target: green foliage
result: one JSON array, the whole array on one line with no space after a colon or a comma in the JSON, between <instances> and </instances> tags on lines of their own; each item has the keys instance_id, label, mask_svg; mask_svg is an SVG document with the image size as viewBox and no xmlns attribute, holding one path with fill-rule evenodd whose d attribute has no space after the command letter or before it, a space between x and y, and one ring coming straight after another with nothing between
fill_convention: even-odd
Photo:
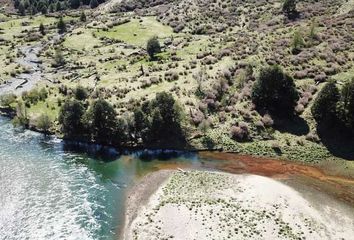
<instances>
[{"instance_id":1,"label":"green foliage","mask_svg":"<svg viewBox=\"0 0 354 240\"><path fill-rule=\"evenodd\" d=\"M13 120L13 124L16 126L20 126L24 127L28 126L29 122L29 120L27 116L27 112L26 107L22 101L20 101L17 103L16 110L16 116Z\"/></svg>"},{"instance_id":2,"label":"green foliage","mask_svg":"<svg viewBox=\"0 0 354 240\"><path fill-rule=\"evenodd\" d=\"M311 111L314 117L318 123L324 123L333 124L337 117L337 112L336 110L338 102L340 98L339 90L338 89L334 82L330 82L325 85L319 93L315 100L313 105L312 106Z\"/></svg>"},{"instance_id":3,"label":"green foliage","mask_svg":"<svg viewBox=\"0 0 354 240\"><path fill-rule=\"evenodd\" d=\"M99 4L97 0L91 0L90 3L90 7L92 8L96 8Z\"/></svg>"},{"instance_id":4,"label":"green foliage","mask_svg":"<svg viewBox=\"0 0 354 240\"><path fill-rule=\"evenodd\" d=\"M339 116L341 120L345 127L352 131L354 131L354 77L353 79L345 84L342 89L341 94L341 99L340 103L338 107Z\"/></svg>"},{"instance_id":5,"label":"green foliage","mask_svg":"<svg viewBox=\"0 0 354 240\"><path fill-rule=\"evenodd\" d=\"M65 60L63 55L61 49L57 48L55 51L54 60L54 67L57 67L65 65Z\"/></svg>"},{"instance_id":6,"label":"green foliage","mask_svg":"<svg viewBox=\"0 0 354 240\"><path fill-rule=\"evenodd\" d=\"M89 1L91 0L13 0L14 2L14 6L18 11L20 15L24 15L29 14L34 15L40 12L40 13L45 14L49 11L50 12L56 12L69 9L75 9L79 8L81 4L84 5L90 5L96 7L101 3L105 2L102 0L99 1L95 0Z\"/></svg>"},{"instance_id":7,"label":"green foliage","mask_svg":"<svg viewBox=\"0 0 354 240\"><path fill-rule=\"evenodd\" d=\"M292 43L292 51L295 55L296 54L300 52L302 47L304 47L305 43L301 33L298 30L294 32Z\"/></svg>"},{"instance_id":8,"label":"green foliage","mask_svg":"<svg viewBox=\"0 0 354 240\"><path fill-rule=\"evenodd\" d=\"M138 136L141 136L145 145L158 146L175 146L179 144L185 144L185 134L182 128L181 124L183 116L182 113L183 111L174 99L172 95L166 92L162 92L157 94L155 99L148 102L141 107L141 109L137 109L134 114L135 120L135 130Z\"/></svg>"},{"instance_id":9,"label":"green foliage","mask_svg":"<svg viewBox=\"0 0 354 240\"><path fill-rule=\"evenodd\" d=\"M45 133L49 133L48 132L52 125L52 121L51 120L47 114L41 114L36 120L36 127L41 130Z\"/></svg>"},{"instance_id":10,"label":"green foliage","mask_svg":"<svg viewBox=\"0 0 354 240\"><path fill-rule=\"evenodd\" d=\"M82 11L80 17L80 21L85 22L86 22L87 18L85 13L86 12Z\"/></svg>"},{"instance_id":11,"label":"green foliage","mask_svg":"<svg viewBox=\"0 0 354 240\"><path fill-rule=\"evenodd\" d=\"M81 101L87 99L88 95L88 93L87 89L81 86L79 86L75 88L74 91L74 95L77 100Z\"/></svg>"},{"instance_id":12,"label":"green foliage","mask_svg":"<svg viewBox=\"0 0 354 240\"><path fill-rule=\"evenodd\" d=\"M70 6L71 8L76 9L80 7L80 0L69 0Z\"/></svg>"},{"instance_id":13,"label":"green foliage","mask_svg":"<svg viewBox=\"0 0 354 240\"><path fill-rule=\"evenodd\" d=\"M23 92L22 94L22 98L23 100L26 104L26 106L30 106L31 104L35 104L40 101L44 101L48 96L48 93L46 89L44 88L39 89L41 90L35 89L34 89L28 92Z\"/></svg>"},{"instance_id":14,"label":"green foliage","mask_svg":"<svg viewBox=\"0 0 354 240\"><path fill-rule=\"evenodd\" d=\"M46 34L44 25L43 24L42 22L39 27L39 30L42 35L45 35Z\"/></svg>"},{"instance_id":15,"label":"green foliage","mask_svg":"<svg viewBox=\"0 0 354 240\"><path fill-rule=\"evenodd\" d=\"M147 43L147 47L146 47L148 54L150 57L150 59L155 59L155 56L156 54L161 52L161 49L160 44L156 36L151 38L150 38Z\"/></svg>"},{"instance_id":16,"label":"green foliage","mask_svg":"<svg viewBox=\"0 0 354 240\"><path fill-rule=\"evenodd\" d=\"M59 122L61 125L61 129L65 137L76 137L84 134L84 130L85 130L82 120L85 112L85 109L82 103L76 100L66 100L64 104L62 106L59 113L59 119L58 117Z\"/></svg>"},{"instance_id":17,"label":"green foliage","mask_svg":"<svg viewBox=\"0 0 354 240\"><path fill-rule=\"evenodd\" d=\"M67 31L65 22L64 21L62 17L61 16L57 24L58 32L60 34L62 34L66 32Z\"/></svg>"},{"instance_id":18,"label":"green foliage","mask_svg":"<svg viewBox=\"0 0 354 240\"><path fill-rule=\"evenodd\" d=\"M296 12L296 0L284 0L282 9L284 13L288 15L288 16Z\"/></svg>"},{"instance_id":19,"label":"green foliage","mask_svg":"<svg viewBox=\"0 0 354 240\"><path fill-rule=\"evenodd\" d=\"M269 112L275 115L282 116L280 115L287 116L293 114L296 104L299 98L298 90L297 92L293 78L283 72L283 70L278 66L271 66L262 69L258 78L253 88L252 97L253 102L256 106L258 110L262 111Z\"/></svg>"},{"instance_id":20,"label":"green foliage","mask_svg":"<svg viewBox=\"0 0 354 240\"><path fill-rule=\"evenodd\" d=\"M99 142L104 143L112 143L116 132L117 123L116 114L115 110L111 104L104 100L101 99L94 102L90 107L85 117L85 120L90 130L93 139Z\"/></svg>"},{"instance_id":21,"label":"green foliage","mask_svg":"<svg viewBox=\"0 0 354 240\"><path fill-rule=\"evenodd\" d=\"M16 102L16 95L12 94L5 94L0 96L0 105L4 107L12 107L10 106Z\"/></svg>"}]
</instances>

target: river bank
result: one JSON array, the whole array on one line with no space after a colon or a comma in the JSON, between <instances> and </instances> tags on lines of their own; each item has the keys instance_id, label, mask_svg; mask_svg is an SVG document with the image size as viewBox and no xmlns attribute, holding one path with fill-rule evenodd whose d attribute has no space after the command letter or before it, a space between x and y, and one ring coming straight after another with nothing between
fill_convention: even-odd
<instances>
[{"instance_id":1,"label":"river bank","mask_svg":"<svg viewBox=\"0 0 354 240\"><path fill-rule=\"evenodd\" d=\"M233 174L210 171L175 171L155 172L143 178L136 186L132 188L127 198L125 227L122 233L123 239L211 239L215 237L245 239L255 238L260 239L272 239L276 238L293 239L303 238L308 239L348 239L353 235L354 217L353 205L348 205L317 190L294 181L285 181L274 174L272 178L249 174ZM291 175L290 170L282 173Z\"/></svg>"}]
</instances>

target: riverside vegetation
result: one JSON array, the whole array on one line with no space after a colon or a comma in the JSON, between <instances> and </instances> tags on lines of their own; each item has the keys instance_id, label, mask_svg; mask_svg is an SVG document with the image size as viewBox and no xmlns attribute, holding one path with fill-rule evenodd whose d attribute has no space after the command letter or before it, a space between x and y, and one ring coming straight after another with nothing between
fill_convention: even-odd
<instances>
[{"instance_id":1,"label":"riverside vegetation","mask_svg":"<svg viewBox=\"0 0 354 240\"><path fill-rule=\"evenodd\" d=\"M216 149L258 155L275 156L314 163L327 159L354 159L353 145L354 127L354 41L354 0L297 1L293 0L201 1L170 1L158 2L146 0L110 1L17 1L6 1L0 15L0 66L0 82L5 85L23 73L34 71L20 63L24 53L13 46L41 46L38 56L41 69L41 78L32 89L16 95L9 92L2 92L1 103L3 109L13 109L15 124L37 129L47 133L55 133L66 138L124 147L140 147L194 149Z\"/></svg>"}]
</instances>

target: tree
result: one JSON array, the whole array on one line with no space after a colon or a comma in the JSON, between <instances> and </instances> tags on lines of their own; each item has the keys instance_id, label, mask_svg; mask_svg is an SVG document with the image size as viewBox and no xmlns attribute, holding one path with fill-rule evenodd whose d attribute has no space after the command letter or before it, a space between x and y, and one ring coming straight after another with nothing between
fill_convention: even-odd
<instances>
[{"instance_id":1,"label":"tree","mask_svg":"<svg viewBox=\"0 0 354 240\"><path fill-rule=\"evenodd\" d=\"M11 107L11 105L13 105L16 101L16 95L11 93L12 94L4 94L0 95L0 106L7 107Z\"/></svg>"},{"instance_id":2,"label":"tree","mask_svg":"<svg viewBox=\"0 0 354 240\"><path fill-rule=\"evenodd\" d=\"M294 54L298 54L301 50L301 49L305 44L304 40L300 32L299 31L295 31L293 36L292 47L292 53Z\"/></svg>"},{"instance_id":3,"label":"tree","mask_svg":"<svg viewBox=\"0 0 354 240\"><path fill-rule=\"evenodd\" d=\"M155 54L160 53L161 51L160 43L159 42L156 36L151 38L150 38L147 43L147 51L150 57L150 59L154 59L155 58Z\"/></svg>"},{"instance_id":4,"label":"tree","mask_svg":"<svg viewBox=\"0 0 354 240\"><path fill-rule=\"evenodd\" d=\"M25 15L25 7L23 2L22 0L19 4L18 9L20 15L23 16Z\"/></svg>"},{"instance_id":5,"label":"tree","mask_svg":"<svg viewBox=\"0 0 354 240\"><path fill-rule=\"evenodd\" d=\"M134 132L135 136L137 139L142 138L143 140L147 138L147 134L148 125L149 123L145 113L139 108L134 111Z\"/></svg>"},{"instance_id":6,"label":"tree","mask_svg":"<svg viewBox=\"0 0 354 240\"><path fill-rule=\"evenodd\" d=\"M179 106L173 97L170 93L163 92L157 94L155 99L143 105L141 109L137 109L134 114L134 127L136 132L137 138L141 137L145 145L162 147L160 146L175 146L178 144L185 144L185 134L182 128L181 124L183 116L182 115L183 110Z\"/></svg>"},{"instance_id":7,"label":"tree","mask_svg":"<svg viewBox=\"0 0 354 240\"><path fill-rule=\"evenodd\" d=\"M80 7L80 0L70 0L69 3L70 3L70 7L76 9Z\"/></svg>"},{"instance_id":8,"label":"tree","mask_svg":"<svg viewBox=\"0 0 354 240\"><path fill-rule=\"evenodd\" d=\"M99 4L97 0L91 0L90 2L90 6L92 9L97 7Z\"/></svg>"},{"instance_id":9,"label":"tree","mask_svg":"<svg viewBox=\"0 0 354 240\"><path fill-rule=\"evenodd\" d=\"M112 105L106 101L101 99L94 102L90 107L86 115L85 119L90 129L93 139L97 141L102 143L106 143L111 144L114 139L117 121L116 118L116 113Z\"/></svg>"},{"instance_id":10,"label":"tree","mask_svg":"<svg viewBox=\"0 0 354 240\"><path fill-rule=\"evenodd\" d=\"M334 82L328 82L330 83L326 83L326 84L318 94L311 108L311 110L312 114L318 123L320 123L333 124L335 121L337 117L337 112L336 110L338 102L340 98L339 90L338 89Z\"/></svg>"},{"instance_id":11,"label":"tree","mask_svg":"<svg viewBox=\"0 0 354 240\"><path fill-rule=\"evenodd\" d=\"M59 113L59 119L58 117L59 122L61 125L63 134L68 137L76 137L81 136L84 132L83 118L85 111L85 109L82 103L76 100L66 100L64 104L62 106Z\"/></svg>"},{"instance_id":12,"label":"tree","mask_svg":"<svg viewBox=\"0 0 354 240\"><path fill-rule=\"evenodd\" d=\"M39 27L39 30L42 35L43 35L47 34L45 32L45 28L42 22Z\"/></svg>"},{"instance_id":13,"label":"tree","mask_svg":"<svg viewBox=\"0 0 354 240\"><path fill-rule=\"evenodd\" d=\"M81 86L78 86L74 91L75 98L80 101L87 99L88 95L88 93L87 89Z\"/></svg>"},{"instance_id":14,"label":"tree","mask_svg":"<svg viewBox=\"0 0 354 240\"><path fill-rule=\"evenodd\" d=\"M291 17L292 16L296 13L297 13L296 6L296 0L284 0L283 6L282 9L283 11L286 15Z\"/></svg>"},{"instance_id":15,"label":"tree","mask_svg":"<svg viewBox=\"0 0 354 240\"><path fill-rule=\"evenodd\" d=\"M57 24L58 32L60 34L64 34L62 33L66 32L66 25L62 17L61 16Z\"/></svg>"},{"instance_id":16,"label":"tree","mask_svg":"<svg viewBox=\"0 0 354 240\"><path fill-rule=\"evenodd\" d=\"M87 19L84 11L82 11L80 17L80 21L85 22L86 22Z\"/></svg>"},{"instance_id":17,"label":"tree","mask_svg":"<svg viewBox=\"0 0 354 240\"><path fill-rule=\"evenodd\" d=\"M54 66L56 67L63 66L65 64L65 60L61 50L58 47L55 51L54 62L55 60Z\"/></svg>"},{"instance_id":18,"label":"tree","mask_svg":"<svg viewBox=\"0 0 354 240\"><path fill-rule=\"evenodd\" d=\"M339 107L339 112L341 121L342 121L346 128L347 128L352 131L354 130L354 77L353 79L345 84L342 89L341 94L341 99Z\"/></svg>"},{"instance_id":19,"label":"tree","mask_svg":"<svg viewBox=\"0 0 354 240\"><path fill-rule=\"evenodd\" d=\"M283 72L279 66L272 66L261 69L260 74L256 82L253 87L252 98L253 103L255 104L258 110L272 113L272 114L280 116L288 116L292 114L299 98L298 90L297 92L293 78Z\"/></svg>"},{"instance_id":20,"label":"tree","mask_svg":"<svg viewBox=\"0 0 354 240\"><path fill-rule=\"evenodd\" d=\"M62 9L62 5L60 1L59 0L56 4L56 8L55 6L56 10L57 11L61 11Z\"/></svg>"},{"instance_id":21,"label":"tree","mask_svg":"<svg viewBox=\"0 0 354 240\"><path fill-rule=\"evenodd\" d=\"M51 120L47 114L42 114L37 118L36 123L37 128L41 130L45 133L49 133L48 132L52 125L52 121Z\"/></svg>"}]
</instances>

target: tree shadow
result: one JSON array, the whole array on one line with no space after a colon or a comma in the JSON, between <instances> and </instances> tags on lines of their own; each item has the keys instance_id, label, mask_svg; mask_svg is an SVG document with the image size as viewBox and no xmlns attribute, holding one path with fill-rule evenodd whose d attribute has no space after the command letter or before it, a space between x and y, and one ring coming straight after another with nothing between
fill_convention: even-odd
<instances>
[{"instance_id":1,"label":"tree shadow","mask_svg":"<svg viewBox=\"0 0 354 240\"><path fill-rule=\"evenodd\" d=\"M117 160L121 155L121 153L115 148L110 146L106 146L98 144L84 142L76 141L64 140L62 143L62 148L64 152L65 152L88 155L87 156L97 160L107 162L111 162Z\"/></svg>"},{"instance_id":2,"label":"tree shadow","mask_svg":"<svg viewBox=\"0 0 354 240\"><path fill-rule=\"evenodd\" d=\"M134 156L143 161L151 161L155 160L166 161L179 158L194 158L198 155L194 152L178 150L158 149L147 149L145 150L139 151L135 151L131 153Z\"/></svg>"},{"instance_id":3,"label":"tree shadow","mask_svg":"<svg viewBox=\"0 0 354 240\"><path fill-rule=\"evenodd\" d=\"M324 124L319 124L317 128L317 132L323 144L332 155L342 158L346 160L354 160L354 136L351 135L348 130L344 129L339 126L331 126Z\"/></svg>"},{"instance_id":4,"label":"tree shadow","mask_svg":"<svg viewBox=\"0 0 354 240\"><path fill-rule=\"evenodd\" d=\"M281 132L285 132L290 133L294 135L300 136L305 135L309 133L310 129L306 121L302 118L296 115L295 115L290 118L279 118L275 117L274 120L274 129L275 129Z\"/></svg>"}]
</instances>

